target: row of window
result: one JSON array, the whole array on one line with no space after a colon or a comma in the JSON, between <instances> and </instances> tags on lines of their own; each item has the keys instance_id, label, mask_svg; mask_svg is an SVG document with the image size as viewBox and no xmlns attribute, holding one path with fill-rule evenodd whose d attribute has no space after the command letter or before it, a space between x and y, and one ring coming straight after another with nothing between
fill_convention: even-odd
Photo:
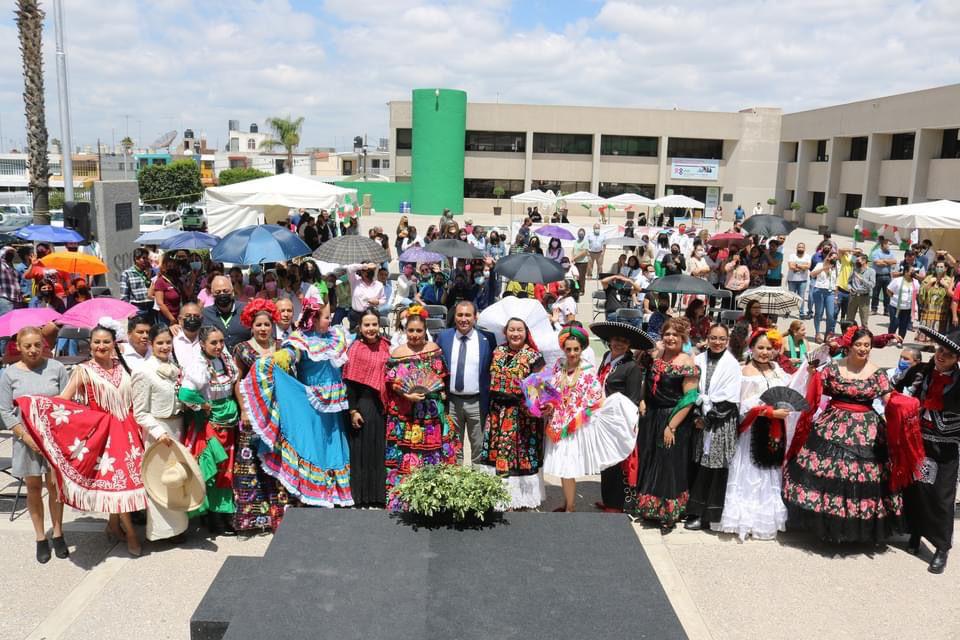
<instances>
[{"instance_id":1,"label":"row of window","mask_svg":"<svg viewBox=\"0 0 960 640\"><path fill-rule=\"evenodd\" d=\"M892 134L891 138L890 155L891 160L912 160L915 144L915 132ZM960 129L943 129L940 157L942 159L953 159L960 158ZM851 161L865 161L867 158L868 140L867 136L850 137L850 151L847 159ZM815 158L815 162L826 162L829 158L827 151L827 140L818 140ZM797 162L797 144L793 144L790 162Z\"/></svg>"},{"instance_id":2,"label":"row of window","mask_svg":"<svg viewBox=\"0 0 960 640\"><path fill-rule=\"evenodd\" d=\"M520 132L471 131L465 133L465 151L521 153L526 153L526 133ZM593 134L533 133L533 153L573 154L590 155L593 151ZM659 152L659 137L651 136L602 135L600 154L606 156L657 157ZM723 159L723 139L669 138L668 143L668 157L681 158ZM412 129L400 128L395 131L396 146L397 150L412 150Z\"/></svg>"},{"instance_id":3,"label":"row of window","mask_svg":"<svg viewBox=\"0 0 960 640\"><path fill-rule=\"evenodd\" d=\"M464 198L496 198L495 188L499 186L504 191L500 198L508 198L523 192L524 181L503 179L464 179ZM600 197L609 198L625 193L635 193L652 199L655 198L656 188L655 184L600 182L598 189ZM578 191L590 191L590 182L582 181L532 180L531 189L551 190L555 193L569 194ZM684 195L702 201L706 198L707 188L689 185L673 185L667 184L666 191L678 195Z\"/></svg>"}]
</instances>

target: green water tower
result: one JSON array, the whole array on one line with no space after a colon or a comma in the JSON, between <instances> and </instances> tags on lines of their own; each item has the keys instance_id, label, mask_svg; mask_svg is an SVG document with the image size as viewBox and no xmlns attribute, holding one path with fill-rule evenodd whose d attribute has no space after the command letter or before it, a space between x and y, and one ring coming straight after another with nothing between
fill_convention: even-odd
<instances>
[{"instance_id":1,"label":"green water tower","mask_svg":"<svg viewBox=\"0 0 960 640\"><path fill-rule=\"evenodd\" d=\"M445 89L415 89L412 93L412 130L411 205L413 213L439 215L445 207L457 214L463 214L464 196L464 165L467 95L465 91Z\"/></svg>"}]
</instances>

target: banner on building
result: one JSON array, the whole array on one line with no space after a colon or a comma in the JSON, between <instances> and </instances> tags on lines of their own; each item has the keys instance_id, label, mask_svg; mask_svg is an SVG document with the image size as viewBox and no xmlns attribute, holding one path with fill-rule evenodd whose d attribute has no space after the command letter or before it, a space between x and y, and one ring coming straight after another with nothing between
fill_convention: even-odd
<instances>
[{"instance_id":1,"label":"banner on building","mask_svg":"<svg viewBox=\"0 0 960 640\"><path fill-rule=\"evenodd\" d=\"M673 158L671 161L671 179L699 180L704 180L715 181L719 179L719 160L703 159Z\"/></svg>"},{"instance_id":2,"label":"banner on building","mask_svg":"<svg viewBox=\"0 0 960 640\"><path fill-rule=\"evenodd\" d=\"M714 218L716 214L716 210L719 204L719 199L720 187L706 187L705 208L704 216L707 218Z\"/></svg>"}]
</instances>

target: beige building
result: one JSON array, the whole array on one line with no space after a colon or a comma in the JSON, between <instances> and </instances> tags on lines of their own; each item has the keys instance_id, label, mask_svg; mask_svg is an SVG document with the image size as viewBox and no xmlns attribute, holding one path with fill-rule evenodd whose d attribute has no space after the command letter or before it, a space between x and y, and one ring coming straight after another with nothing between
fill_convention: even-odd
<instances>
[{"instance_id":1,"label":"beige building","mask_svg":"<svg viewBox=\"0 0 960 640\"><path fill-rule=\"evenodd\" d=\"M712 207L721 204L727 217L738 204L749 212L758 202L769 212L768 198L776 198L775 210L814 229L823 223L843 233L852 233L857 208L938 199L960 200L960 84L789 114L776 108L756 107L734 113L620 108L467 103L464 166L464 211L487 212L495 204L493 188L503 187L505 197L535 188L566 192L589 191L608 198L629 191L655 198L670 193L688 194ZM412 102L390 102L390 160L398 182L411 180ZM814 214L819 204L827 207L827 214ZM795 214L789 207L794 201L801 207Z\"/></svg>"}]
</instances>

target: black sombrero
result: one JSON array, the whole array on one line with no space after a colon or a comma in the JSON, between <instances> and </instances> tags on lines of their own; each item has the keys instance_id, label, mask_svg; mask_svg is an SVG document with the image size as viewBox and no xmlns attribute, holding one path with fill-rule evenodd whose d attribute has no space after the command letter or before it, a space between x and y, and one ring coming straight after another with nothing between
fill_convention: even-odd
<instances>
[{"instance_id":1,"label":"black sombrero","mask_svg":"<svg viewBox=\"0 0 960 640\"><path fill-rule=\"evenodd\" d=\"M627 323L621 322L611 322L605 321L591 324L589 327L591 332L605 342L608 342L611 338L620 337L628 340L632 349L637 349L645 351L653 349L656 341L647 333Z\"/></svg>"},{"instance_id":2,"label":"black sombrero","mask_svg":"<svg viewBox=\"0 0 960 640\"><path fill-rule=\"evenodd\" d=\"M929 328L921 326L918 330L928 337L956 354L960 355L960 330L953 331L948 334L943 334Z\"/></svg>"}]
</instances>

